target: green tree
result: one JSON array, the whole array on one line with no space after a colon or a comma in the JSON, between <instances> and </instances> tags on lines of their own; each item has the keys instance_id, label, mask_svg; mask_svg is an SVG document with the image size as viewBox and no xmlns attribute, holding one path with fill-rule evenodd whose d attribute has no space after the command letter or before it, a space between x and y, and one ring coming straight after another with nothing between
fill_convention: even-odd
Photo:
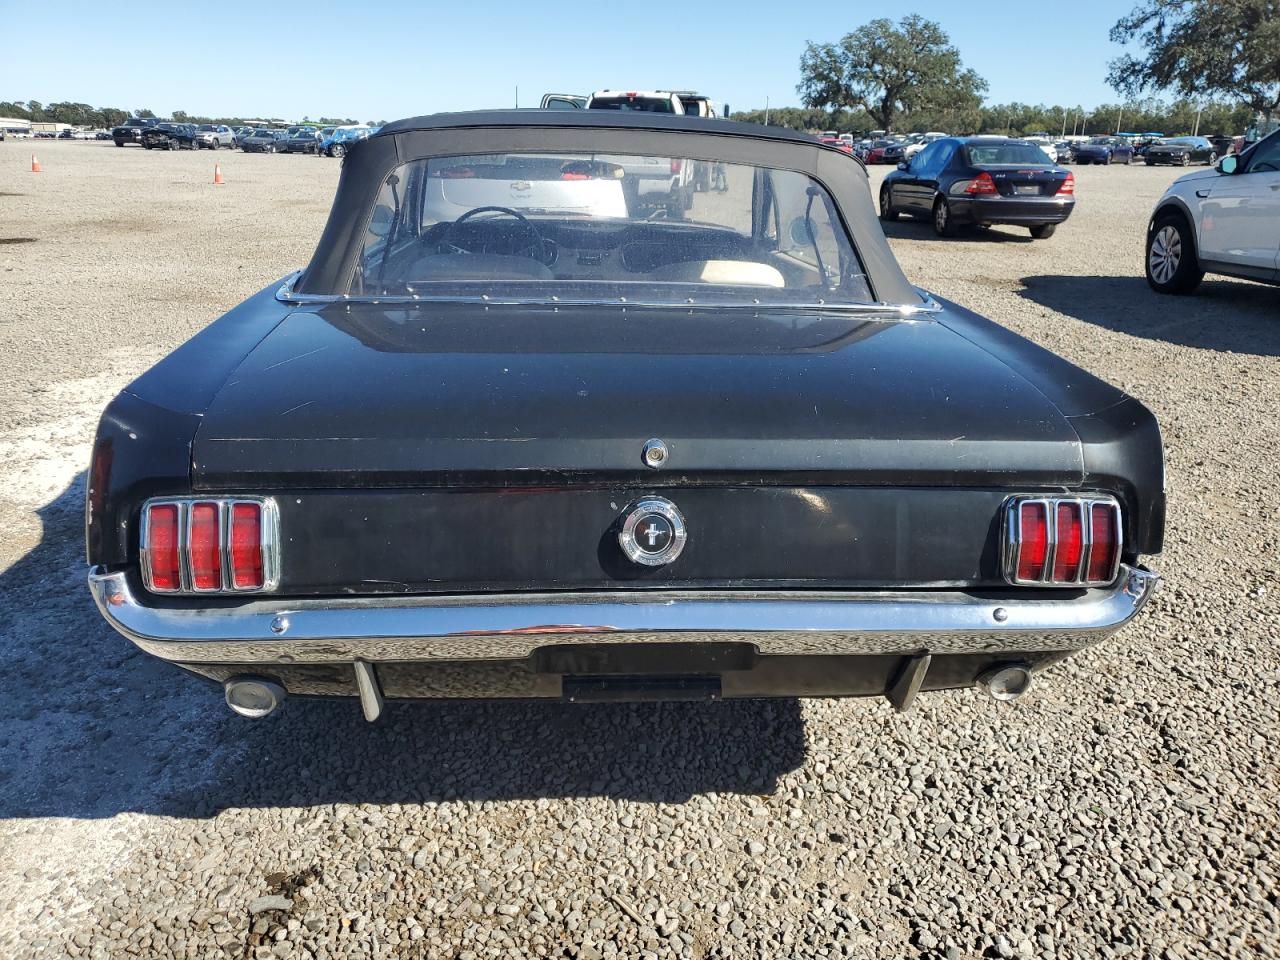
<instances>
[{"instance_id":1,"label":"green tree","mask_svg":"<svg viewBox=\"0 0 1280 960\"><path fill-rule=\"evenodd\" d=\"M1110 31L1111 41L1124 44L1138 42L1144 50L1141 58L1127 54L1109 63L1108 83L1121 94L1132 96L1146 90L1172 90L1188 98L1216 94L1239 98L1268 119L1280 108L1280 4L1275 0L1141 0L1128 15L1119 20Z\"/></svg>"},{"instance_id":2,"label":"green tree","mask_svg":"<svg viewBox=\"0 0 1280 960\"><path fill-rule=\"evenodd\" d=\"M928 111L976 112L988 84L972 70L963 67L958 50L950 44L948 36L938 24L913 14L904 18L896 25L888 19L877 19L844 36L837 44L808 42L800 63L802 79L797 89L807 107L862 109L880 126L891 131L900 115Z\"/></svg>"},{"instance_id":3,"label":"green tree","mask_svg":"<svg viewBox=\"0 0 1280 960\"><path fill-rule=\"evenodd\" d=\"M151 110L143 108L136 111L132 114L132 116L143 119L151 118L155 118L156 116Z\"/></svg>"}]
</instances>

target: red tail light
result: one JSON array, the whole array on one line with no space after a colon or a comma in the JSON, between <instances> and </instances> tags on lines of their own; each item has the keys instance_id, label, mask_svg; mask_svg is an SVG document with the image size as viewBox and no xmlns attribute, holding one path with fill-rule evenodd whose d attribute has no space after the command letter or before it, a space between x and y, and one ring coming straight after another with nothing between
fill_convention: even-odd
<instances>
[{"instance_id":1,"label":"red tail light","mask_svg":"<svg viewBox=\"0 0 1280 960\"><path fill-rule=\"evenodd\" d=\"M589 174L577 172L562 172L559 178L563 181L581 181L590 180L591 176Z\"/></svg>"},{"instance_id":2,"label":"red tail light","mask_svg":"<svg viewBox=\"0 0 1280 960\"><path fill-rule=\"evenodd\" d=\"M220 590L222 585L220 505L213 502L199 502L191 505L189 515L189 533L188 540L191 568L191 582L193 589L200 591Z\"/></svg>"},{"instance_id":3,"label":"red tail light","mask_svg":"<svg viewBox=\"0 0 1280 960\"><path fill-rule=\"evenodd\" d=\"M1099 497L1057 498L1016 497L1008 501L1004 553L1005 579L1012 584L1032 586L1097 586L1111 583L1117 575L1121 554L1121 510L1115 500Z\"/></svg>"},{"instance_id":4,"label":"red tail light","mask_svg":"<svg viewBox=\"0 0 1280 960\"><path fill-rule=\"evenodd\" d=\"M994 194L999 193L991 176L988 172L982 171L969 183L964 192L971 195L988 194Z\"/></svg>"},{"instance_id":5,"label":"red tail light","mask_svg":"<svg viewBox=\"0 0 1280 960\"><path fill-rule=\"evenodd\" d=\"M1118 511L1110 504L1095 503L1090 510L1091 524L1091 545L1087 575L1088 580L1095 582L1109 581L1114 578L1119 558L1119 546Z\"/></svg>"},{"instance_id":6,"label":"red tail light","mask_svg":"<svg viewBox=\"0 0 1280 960\"><path fill-rule=\"evenodd\" d=\"M1056 195L1073 195L1075 182L1073 173L1069 171L1056 192Z\"/></svg>"},{"instance_id":7,"label":"red tail light","mask_svg":"<svg viewBox=\"0 0 1280 960\"><path fill-rule=\"evenodd\" d=\"M159 592L175 592L181 590L179 525L180 511L178 503L152 505L144 514L145 546L144 570L148 576L150 589Z\"/></svg>"},{"instance_id":8,"label":"red tail light","mask_svg":"<svg viewBox=\"0 0 1280 960\"><path fill-rule=\"evenodd\" d=\"M1056 510L1056 545L1052 575L1054 582L1072 582L1079 580L1081 560L1083 556L1084 536L1081 503L1073 501L1058 502Z\"/></svg>"},{"instance_id":9,"label":"red tail light","mask_svg":"<svg viewBox=\"0 0 1280 960\"><path fill-rule=\"evenodd\" d=\"M674 158L670 162L670 173L675 176L681 172L683 164L683 160Z\"/></svg>"},{"instance_id":10,"label":"red tail light","mask_svg":"<svg viewBox=\"0 0 1280 960\"><path fill-rule=\"evenodd\" d=\"M261 505L254 503L233 503L231 510L231 530L230 545L232 580L234 587L241 589L262 588L264 581L262 538Z\"/></svg>"},{"instance_id":11,"label":"red tail light","mask_svg":"<svg viewBox=\"0 0 1280 960\"><path fill-rule=\"evenodd\" d=\"M1048 524L1047 505L1042 502L1026 502L1019 507L1019 541L1020 547L1017 565L1017 579L1023 581L1038 581L1043 579L1048 549Z\"/></svg>"},{"instance_id":12,"label":"red tail light","mask_svg":"<svg viewBox=\"0 0 1280 960\"><path fill-rule=\"evenodd\" d=\"M142 570L144 585L153 592L174 592L227 593L274 590L278 577L278 514L274 501L265 498L205 499L162 498L143 505Z\"/></svg>"}]
</instances>

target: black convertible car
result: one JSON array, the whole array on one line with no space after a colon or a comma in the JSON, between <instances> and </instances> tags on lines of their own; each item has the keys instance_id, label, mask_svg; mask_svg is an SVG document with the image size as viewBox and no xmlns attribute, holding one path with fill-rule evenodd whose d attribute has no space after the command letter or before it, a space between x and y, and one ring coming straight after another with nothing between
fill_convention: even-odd
<instances>
[{"instance_id":1,"label":"black convertible car","mask_svg":"<svg viewBox=\"0 0 1280 960\"><path fill-rule=\"evenodd\" d=\"M881 218L893 222L901 214L930 219L938 236L954 237L964 225L1007 224L1027 227L1033 239L1049 238L1074 209L1074 174L1050 160L1045 152L1033 142L997 137L971 137L937 139L885 177L881 187L879 207Z\"/></svg>"},{"instance_id":2,"label":"black convertible car","mask_svg":"<svg viewBox=\"0 0 1280 960\"><path fill-rule=\"evenodd\" d=\"M1149 145L1144 155L1145 163L1149 165L1168 164L1186 166L1192 163L1214 165L1218 158L1218 152L1214 144L1207 137L1189 136L1157 140Z\"/></svg>"},{"instance_id":3,"label":"black convertible car","mask_svg":"<svg viewBox=\"0 0 1280 960\"><path fill-rule=\"evenodd\" d=\"M96 438L86 498L90 588L105 619L144 650L220 683L229 706L247 717L270 714L288 694L356 697L372 720L388 698L718 699L722 697L884 695L902 709L921 691L980 685L1002 700L1023 694L1034 672L1119 629L1142 608L1157 581L1139 559L1162 549L1164 504L1161 433L1140 402L1002 327L914 288L899 269L878 225L864 167L846 153L782 129L645 113L526 111L431 116L393 123L349 150L328 224L309 265L239 305L133 382L107 406ZM682 168L694 157L722 168L725 190L698 194L685 212L637 206L629 169Z\"/></svg>"}]
</instances>

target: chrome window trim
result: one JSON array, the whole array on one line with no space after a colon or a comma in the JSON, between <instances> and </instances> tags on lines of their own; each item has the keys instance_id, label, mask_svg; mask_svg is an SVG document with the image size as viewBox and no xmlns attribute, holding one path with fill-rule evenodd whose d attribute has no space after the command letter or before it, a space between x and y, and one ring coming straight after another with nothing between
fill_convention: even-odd
<instances>
[{"instance_id":1,"label":"chrome window trim","mask_svg":"<svg viewBox=\"0 0 1280 960\"><path fill-rule=\"evenodd\" d=\"M139 529L139 554L142 582L147 591L161 596L188 595L214 596L232 594L242 595L271 593L278 589L280 576L279 509L273 497L220 497L188 496L150 498L142 505ZM263 585L259 587L235 587L231 560L231 506L238 503L257 505L261 511L260 541L263 557ZM193 579L189 546L190 540L191 506L211 502L219 507L219 537L221 584L218 588L195 588ZM150 552L147 546L151 508L160 505L175 505L178 511L179 589L173 590L155 588L153 581Z\"/></svg>"},{"instance_id":2,"label":"chrome window trim","mask_svg":"<svg viewBox=\"0 0 1280 960\"><path fill-rule=\"evenodd\" d=\"M569 298L551 295L528 296L419 294L393 295L308 294L295 292L294 285L301 276L301 270L286 277L274 296L279 302L297 305L346 303L350 304L475 303L491 306L504 305L549 306L616 306L665 308L713 307L729 309L817 310L842 312L889 319L928 319L941 311L941 305L925 293L923 302L916 304L876 301L861 303L847 303L820 301L810 302L778 303L755 300L748 302L707 300L701 301L692 297L683 297L676 300L645 300L622 297L600 298Z\"/></svg>"},{"instance_id":3,"label":"chrome window trim","mask_svg":"<svg viewBox=\"0 0 1280 960\"><path fill-rule=\"evenodd\" d=\"M1017 586L1034 586L1062 589L1105 586L1113 583L1119 572L1124 545L1122 515L1118 501L1110 495L1096 494L1076 496L1049 497L1034 495L1012 495L1004 503L1003 575L1007 583ZM1045 508L1048 540L1043 575L1038 579L1022 579L1018 575L1022 545L1021 507L1026 504L1041 504ZM1060 505L1075 505L1080 511L1082 526L1082 553L1074 578L1069 581L1054 581L1053 575L1058 539L1058 510ZM1107 579L1089 580L1088 570L1093 539L1093 510L1094 506L1103 506L1111 511L1115 529L1116 551Z\"/></svg>"}]
</instances>

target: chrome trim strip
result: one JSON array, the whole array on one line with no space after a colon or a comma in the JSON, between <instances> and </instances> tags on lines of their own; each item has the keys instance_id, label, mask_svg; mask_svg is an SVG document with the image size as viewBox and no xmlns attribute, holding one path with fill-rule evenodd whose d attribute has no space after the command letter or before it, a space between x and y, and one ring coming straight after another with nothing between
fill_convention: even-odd
<instances>
[{"instance_id":1,"label":"chrome trim strip","mask_svg":"<svg viewBox=\"0 0 1280 960\"><path fill-rule=\"evenodd\" d=\"M196 607L151 606L139 600L125 572L90 571L89 586L106 621L145 651L174 662L250 664L409 661L464 661L523 658L544 645L668 642L748 642L764 655L961 653L1074 650L1103 639L1133 618L1151 595L1159 578L1144 569L1125 566L1118 581L1109 587L1050 597L1022 590L993 600L958 591L814 592L742 593L699 591L339 598L245 598L239 604Z\"/></svg>"},{"instance_id":2,"label":"chrome trim strip","mask_svg":"<svg viewBox=\"0 0 1280 960\"><path fill-rule=\"evenodd\" d=\"M344 303L375 304L452 303L472 303L492 306L505 305L552 306L614 306L671 308L712 307L731 309L774 309L787 311L808 310L836 311L889 319L908 319L927 318L941 311L941 306L928 294L920 304L891 303L879 301L867 303L833 303L824 301L788 303L720 301L714 300L700 301L685 296L677 300L643 300L619 297L607 298L567 298L550 295L521 297L511 296L419 294L397 295L305 294L295 292L293 287L302 272L298 271L286 277L274 295L278 302L302 305Z\"/></svg>"}]
</instances>

